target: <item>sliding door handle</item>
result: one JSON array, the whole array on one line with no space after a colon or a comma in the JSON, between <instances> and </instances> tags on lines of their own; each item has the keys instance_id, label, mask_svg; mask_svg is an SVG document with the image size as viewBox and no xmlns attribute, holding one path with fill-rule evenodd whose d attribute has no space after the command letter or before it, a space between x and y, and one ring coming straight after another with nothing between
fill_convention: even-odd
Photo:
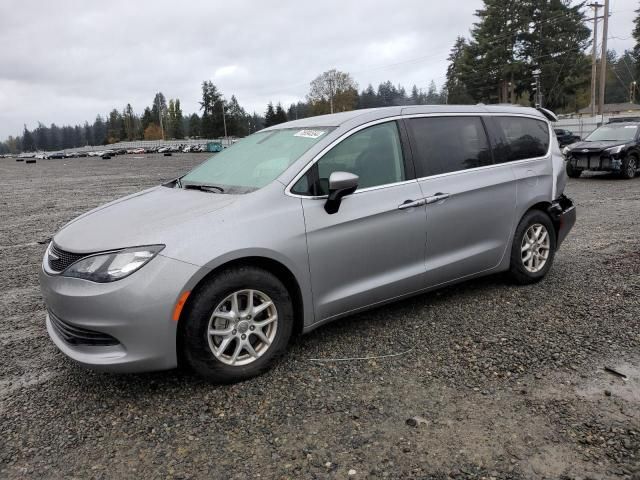
<instances>
[{"instance_id":1,"label":"sliding door handle","mask_svg":"<svg viewBox=\"0 0 640 480\"><path fill-rule=\"evenodd\" d=\"M398 206L398 209L401 210L412 208L420 206L425 205L426 202L425 199L421 199L417 200L407 200Z\"/></svg>"},{"instance_id":2,"label":"sliding door handle","mask_svg":"<svg viewBox=\"0 0 640 480\"><path fill-rule=\"evenodd\" d=\"M448 199L451 195L448 193L441 193L439 192L432 196L426 198L426 203L429 204L437 203L444 200Z\"/></svg>"}]
</instances>

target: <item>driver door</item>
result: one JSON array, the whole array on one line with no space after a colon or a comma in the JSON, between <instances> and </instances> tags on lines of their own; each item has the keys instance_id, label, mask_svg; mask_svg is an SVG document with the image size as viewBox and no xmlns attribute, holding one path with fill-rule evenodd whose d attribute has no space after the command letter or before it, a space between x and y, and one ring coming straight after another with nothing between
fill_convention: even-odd
<instances>
[{"instance_id":1,"label":"driver door","mask_svg":"<svg viewBox=\"0 0 640 480\"><path fill-rule=\"evenodd\" d=\"M426 236L426 211L420 187L415 179L412 166L405 161L399 126L394 120L360 129L341 141L321 157L294 186L291 192L300 196L304 213L312 287L315 307L319 321L416 291L424 288ZM358 190L344 198L336 214L328 214L325 209L329 175L337 171L349 172L359 176Z\"/></svg>"}]
</instances>

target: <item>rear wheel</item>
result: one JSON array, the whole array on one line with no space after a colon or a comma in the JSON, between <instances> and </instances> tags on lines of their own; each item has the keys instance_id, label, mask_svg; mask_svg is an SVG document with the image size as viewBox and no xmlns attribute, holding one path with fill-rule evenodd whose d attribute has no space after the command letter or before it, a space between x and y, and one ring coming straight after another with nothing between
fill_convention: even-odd
<instances>
[{"instance_id":1,"label":"rear wheel","mask_svg":"<svg viewBox=\"0 0 640 480\"><path fill-rule=\"evenodd\" d=\"M576 168L572 166L570 162L567 162L566 169L567 175L571 178L579 178L581 175L583 170L581 169L576 169Z\"/></svg>"},{"instance_id":2,"label":"rear wheel","mask_svg":"<svg viewBox=\"0 0 640 480\"><path fill-rule=\"evenodd\" d=\"M269 272L255 267L237 267L217 274L195 294L184 322L180 343L182 357L190 367L203 377L219 383L230 383L256 376L269 368L275 359L285 351L293 328L293 310L291 298L286 288L279 279Z\"/></svg>"},{"instance_id":3,"label":"rear wheel","mask_svg":"<svg viewBox=\"0 0 640 480\"><path fill-rule=\"evenodd\" d=\"M540 281L548 272L553 262L556 245L556 236L554 227L548 215L540 210L531 210L525 214L518 226L515 233L512 246L510 268L509 273L513 280L520 284L530 284Z\"/></svg>"},{"instance_id":4,"label":"rear wheel","mask_svg":"<svg viewBox=\"0 0 640 480\"><path fill-rule=\"evenodd\" d=\"M622 164L621 177L626 179L630 179L634 178L638 167L638 158L634 155L629 155L623 160Z\"/></svg>"}]
</instances>

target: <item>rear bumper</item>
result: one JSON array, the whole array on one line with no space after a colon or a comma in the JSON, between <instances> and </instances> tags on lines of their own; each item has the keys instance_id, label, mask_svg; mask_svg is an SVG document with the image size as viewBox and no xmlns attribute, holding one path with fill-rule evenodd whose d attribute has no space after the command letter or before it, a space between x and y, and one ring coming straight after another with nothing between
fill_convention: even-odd
<instances>
[{"instance_id":1,"label":"rear bumper","mask_svg":"<svg viewBox=\"0 0 640 480\"><path fill-rule=\"evenodd\" d=\"M576 208L572 200L564 195L562 195L555 201L554 201L548 211L556 228L556 249L559 248L576 222Z\"/></svg>"}]
</instances>

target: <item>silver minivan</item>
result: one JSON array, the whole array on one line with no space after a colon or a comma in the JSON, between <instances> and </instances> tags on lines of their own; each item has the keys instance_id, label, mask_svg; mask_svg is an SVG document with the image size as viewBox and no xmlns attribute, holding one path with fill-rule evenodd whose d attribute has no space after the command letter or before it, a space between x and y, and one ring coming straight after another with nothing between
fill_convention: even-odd
<instances>
[{"instance_id":1,"label":"silver minivan","mask_svg":"<svg viewBox=\"0 0 640 480\"><path fill-rule=\"evenodd\" d=\"M533 108L501 106L408 106L354 111L303 119L264 129L238 142L178 179L104 205L73 220L54 236L44 256L40 281L47 310L46 327L51 338L61 351L83 365L104 370L127 372L167 369L183 364L217 383L245 379L266 369L285 349L293 333L306 333L326 322L412 295L484 275L507 271L516 283L525 284L541 280L550 270L556 251L575 222L575 207L563 193L566 182L565 163L547 117Z\"/></svg>"}]
</instances>

